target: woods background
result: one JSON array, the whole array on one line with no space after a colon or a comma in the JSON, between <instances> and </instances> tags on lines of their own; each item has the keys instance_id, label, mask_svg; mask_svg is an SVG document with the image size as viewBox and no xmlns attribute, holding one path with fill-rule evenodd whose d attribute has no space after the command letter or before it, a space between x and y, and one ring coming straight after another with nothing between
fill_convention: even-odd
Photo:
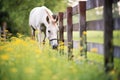
<instances>
[{"instance_id":1,"label":"woods background","mask_svg":"<svg viewBox=\"0 0 120 80\"><path fill-rule=\"evenodd\" d=\"M52 12L53 10L53 13L55 13L59 11L64 11L67 5L67 2L69 1L65 0L51 0L53 1L47 0L0 0L0 26L2 26L2 24L4 21L7 22L7 29L13 34L15 34L19 32L20 33L28 35L30 34L30 29L28 24L29 16L29 12L30 12L32 8L40 6L44 6L48 7Z\"/></svg>"}]
</instances>

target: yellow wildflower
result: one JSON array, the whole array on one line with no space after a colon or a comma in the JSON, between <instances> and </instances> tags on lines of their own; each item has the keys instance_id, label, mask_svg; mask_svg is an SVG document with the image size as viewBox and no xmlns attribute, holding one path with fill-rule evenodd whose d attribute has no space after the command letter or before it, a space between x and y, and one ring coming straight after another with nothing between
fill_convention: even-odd
<instances>
[{"instance_id":1,"label":"yellow wildflower","mask_svg":"<svg viewBox=\"0 0 120 80\"><path fill-rule=\"evenodd\" d=\"M60 46L61 45L64 45L64 42L63 41L59 41Z\"/></svg>"},{"instance_id":2,"label":"yellow wildflower","mask_svg":"<svg viewBox=\"0 0 120 80\"><path fill-rule=\"evenodd\" d=\"M83 35L86 35L88 33L85 31L83 31Z\"/></svg>"},{"instance_id":3,"label":"yellow wildflower","mask_svg":"<svg viewBox=\"0 0 120 80\"><path fill-rule=\"evenodd\" d=\"M58 60L54 57L50 59L53 61L57 61Z\"/></svg>"},{"instance_id":4,"label":"yellow wildflower","mask_svg":"<svg viewBox=\"0 0 120 80\"><path fill-rule=\"evenodd\" d=\"M17 71L17 69L16 68L12 68L9 70L13 73L16 73Z\"/></svg>"},{"instance_id":5,"label":"yellow wildflower","mask_svg":"<svg viewBox=\"0 0 120 80\"><path fill-rule=\"evenodd\" d=\"M35 50L36 54L40 54L42 52L38 49Z\"/></svg>"},{"instance_id":6,"label":"yellow wildflower","mask_svg":"<svg viewBox=\"0 0 120 80\"><path fill-rule=\"evenodd\" d=\"M98 51L98 49L97 48L93 48L89 51L97 53Z\"/></svg>"},{"instance_id":7,"label":"yellow wildflower","mask_svg":"<svg viewBox=\"0 0 120 80\"><path fill-rule=\"evenodd\" d=\"M10 52L14 49L11 48L7 48L6 51Z\"/></svg>"},{"instance_id":8,"label":"yellow wildflower","mask_svg":"<svg viewBox=\"0 0 120 80\"><path fill-rule=\"evenodd\" d=\"M29 41L31 44L35 44L37 42L35 40L31 40Z\"/></svg>"},{"instance_id":9,"label":"yellow wildflower","mask_svg":"<svg viewBox=\"0 0 120 80\"><path fill-rule=\"evenodd\" d=\"M80 60L84 60L84 57L80 56L76 59Z\"/></svg>"},{"instance_id":10,"label":"yellow wildflower","mask_svg":"<svg viewBox=\"0 0 120 80\"><path fill-rule=\"evenodd\" d=\"M83 49L83 47L80 47L80 51L84 50Z\"/></svg>"},{"instance_id":11,"label":"yellow wildflower","mask_svg":"<svg viewBox=\"0 0 120 80\"><path fill-rule=\"evenodd\" d=\"M59 46L59 49L64 49L64 46Z\"/></svg>"},{"instance_id":12,"label":"yellow wildflower","mask_svg":"<svg viewBox=\"0 0 120 80\"><path fill-rule=\"evenodd\" d=\"M64 46L64 49L67 49L67 46Z\"/></svg>"},{"instance_id":13,"label":"yellow wildflower","mask_svg":"<svg viewBox=\"0 0 120 80\"><path fill-rule=\"evenodd\" d=\"M15 37L11 37L11 40L17 42L14 40L18 39Z\"/></svg>"},{"instance_id":14,"label":"yellow wildflower","mask_svg":"<svg viewBox=\"0 0 120 80\"><path fill-rule=\"evenodd\" d=\"M17 33L17 34L20 39L23 35L19 33Z\"/></svg>"},{"instance_id":15,"label":"yellow wildflower","mask_svg":"<svg viewBox=\"0 0 120 80\"><path fill-rule=\"evenodd\" d=\"M26 47L28 46L28 44L24 42L21 44Z\"/></svg>"},{"instance_id":16,"label":"yellow wildflower","mask_svg":"<svg viewBox=\"0 0 120 80\"><path fill-rule=\"evenodd\" d=\"M82 38L80 38L80 41L82 41Z\"/></svg>"},{"instance_id":17,"label":"yellow wildflower","mask_svg":"<svg viewBox=\"0 0 120 80\"><path fill-rule=\"evenodd\" d=\"M9 55L5 54L3 54L2 56L1 54L1 59L4 60L9 60Z\"/></svg>"},{"instance_id":18,"label":"yellow wildflower","mask_svg":"<svg viewBox=\"0 0 120 80\"><path fill-rule=\"evenodd\" d=\"M11 33L6 34L9 36L10 36L13 34Z\"/></svg>"},{"instance_id":19,"label":"yellow wildflower","mask_svg":"<svg viewBox=\"0 0 120 80\"><path fill-rule=\"evenodd\" d=\"M23 43L24 41L23 40L16 38L16 41L13 43L17 45L20 44L25 44Z\"/></svg>"},{"instance_id":20,"label":"yellow wildflower","mask_svg":"<svg viewBox=\"0 0 120 80\"><path fill-rule=\"evenodd\" d=\"M4 49L4 47L0 46L0 51Z\"/></svg>"},{"instance_id":21,"label":"yellow wildflower","mask_svg":"<svg viewBox=\"0 0 120 80\"><path fill-rule=\"evenodd\" d=\"M0 38L1 41L7 40L4 38Z\"/></svg>"},{"instance_id":22,"label":"yellow wildflower","mask_svg":"<svg viewBox=\"0 0 120 80\"><path fill-rule=\"evenodd\" d=\"M7 35L3 34L1 36L5 37Z\"/></svg>"},{"instance_id":23,"label":"yellow wildflower","mask_svg":"<svg viewBox=\"0 0 120 80\"><path fill-rule=\"evenodd\" d=\"M115 74L115 70L113 70L109 72L111 73L109 74L114 75Z\"/></svg>"},{"instance_id":24,"label":"yellow wildflower","mask_svg":"<svg viewBox=\"0 0 120 80\"><path fill-rule=\"evenodd\" d=\"M5 32L8 32L8 30L5 30Z\"/></svg>"}]
</instances>

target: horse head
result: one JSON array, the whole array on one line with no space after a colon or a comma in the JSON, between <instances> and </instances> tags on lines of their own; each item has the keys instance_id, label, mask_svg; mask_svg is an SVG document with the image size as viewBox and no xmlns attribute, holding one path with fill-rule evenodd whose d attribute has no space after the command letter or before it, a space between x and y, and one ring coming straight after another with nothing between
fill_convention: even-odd
<instances>
[{"instance_id":1,"label":"horse head","mask_svg":"<svg viewBox=\"0 0 120 80\"><path fill-rule=\"evenodd\" d=\"M47 24L48 22L48 27L46 29L46 34L48 39L49 39L50 44L54 50L55 49L58 47L58 36L57 35L59 30L57 22L58 20L58 16L56 15L51 15L46 11L48 15L46 18Z\"/></svg>"}]
</instances>

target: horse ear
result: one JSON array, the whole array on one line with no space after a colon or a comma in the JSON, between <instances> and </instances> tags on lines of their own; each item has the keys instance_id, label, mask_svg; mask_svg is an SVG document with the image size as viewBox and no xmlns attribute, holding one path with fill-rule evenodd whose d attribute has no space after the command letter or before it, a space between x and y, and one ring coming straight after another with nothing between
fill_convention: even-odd
<instances>
[{"instance_id":1,"label":"horse ear","mask_svg":"<svg viewBox=\"0 0 120 80\"><path fill-rule=\"evenodd\" d=\"M58 20L58 16L56 15L52 15L52 16L56 23Z\"/></svg>"},{"instance_id":2,"label":"horse ear","mask_svg":"<svg viewBox=\"0 0 120 80\"><path fill-rule=\"evenodd\" d=\"M49 17L47 15L46 20L48 23L49 25L50 21L49 23Z\"/></svg>"}]
</instances>

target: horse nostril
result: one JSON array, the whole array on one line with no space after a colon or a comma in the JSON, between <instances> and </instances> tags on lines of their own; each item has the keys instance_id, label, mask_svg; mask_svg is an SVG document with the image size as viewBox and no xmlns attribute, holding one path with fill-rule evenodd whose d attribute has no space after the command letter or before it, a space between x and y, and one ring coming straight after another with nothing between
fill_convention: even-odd
<instances>
[{"instance_id":1,"label":"horse nostril","mask_svg":"<svg viewBox=\"0 0 120 80\"><path fill-rule=\"evenodd\" d=\"M53 45L53 49L57 49L58 45Z\"/></svg>"}]
</instances>

